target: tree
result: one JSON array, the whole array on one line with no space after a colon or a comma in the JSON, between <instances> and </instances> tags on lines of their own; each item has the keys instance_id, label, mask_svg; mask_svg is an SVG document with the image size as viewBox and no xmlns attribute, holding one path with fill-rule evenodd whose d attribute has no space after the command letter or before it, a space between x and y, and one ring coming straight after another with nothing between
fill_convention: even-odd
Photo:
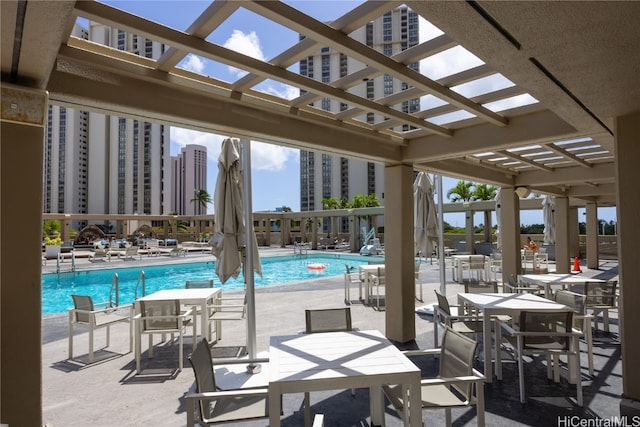
<instances>
[{"instance_id":1,"label":"tree","mask_svg":"<svg viewBox=\"0 0 640 427\"><path fill-rule=\"evenodd\" d=\"M204 210L206 214L208 204L212 203L212 201L211 197L207 191L208 190L202 189L198 189L200 190L194 190L195 194L194 198L190 200L190 203L196 203L204 209Z\"/></svg>"},{"instance_id":2,"label":"tree","mask_svg":"<svg viewBox=\"0 0 640 427\"><path fill-rule=\"evenodd\" d=\"M472 200L473 192L473 183L461 180L457 182L456 186L452 188L447 191L447 198L454 202L466 202Z\"/></svg>"},{"instance_id":3,"label":"tree","mask_svg":"<svg viewBox=\"0 0 640 427\"><path fill-rule=\"evenodd\" d=\"M496 198L498 189L496 186L490 186L486 184L475 184L472 193L471 200L481 200L485 201L489 200L493 200ZM485 242L491 242L491 233L492 229L491 222L491 211L485 209L484 214L484 232Z\"/></svg>"}]
</instances>

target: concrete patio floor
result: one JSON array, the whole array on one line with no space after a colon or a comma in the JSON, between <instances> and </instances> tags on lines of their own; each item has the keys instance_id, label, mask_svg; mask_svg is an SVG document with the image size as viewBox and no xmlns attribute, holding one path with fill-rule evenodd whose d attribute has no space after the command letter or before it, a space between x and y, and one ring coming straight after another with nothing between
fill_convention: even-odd
<instances>
[{"instance_id":1,"label":"concrete patio floor","mask_svg":"<svg viewBox=\"0 0 640 427\"><path fill-rule=\"evenodd\" d=\"M68 360L67 314L43 316L43 397L43 421L50 427L99 426L181 426L186 424L184 394L193 386L194 376L186 359L191 350L192 338L186 337L184 370L174 377L167 374L177 365L177 344L158 346L153 359L147 359L146 340L143 342L143 375L136 375L134 355L128 352L128 324L117 325L112 328L111 347L97 352L97 363L85 365L88 337L86 332L78 332L74 341L76 360ZM598 332L594 336L595 376L589 378L586 360L586 345L582 343L582 375L585 406L581 408L575 405L575 388L562 379L559 385L547 380L543 358L527 364L525 372L527 403L522 405L519 401L516 364L507 362L504 367L504 380L485 384L486 426L558 426L584 419L614 420L618 416L622 390L622 378L617 313L612 312L611 333ZM257 349L259 353L268 351L269 336L295 334L304 329L304 309L309 308L344 307L343 278L340 276L256 289ZM363 426L369 423L368 389L358 389L354 397L349 390L311 393L312 412L325 414L325 426ZM222 339L212 347L213 357L228 357L236 354L245 344L246 330L243 322L223 322ZM352 305L353 326L360 329L385 329L384 313L357 303ZM282 426L303 426L303 394L292 394L284 396ZM431 316L416 315L416 340L399 348L433 348L433 325ZM416 301L416 307L435 302L434 290L440 287L438 265L422 264L425 302ZM617 261L603 261L599 270L583 270L585 275L607 278L617 275ZM475 409L453 411L454 426L476 425ZM426 426L444 425L444 411L423 411L423 419ZM451 281L451 269L447 273L447 294L452 302L463 287ZM437 361L416 361L426 375L437 372ZM388 406L385 419L388 426L402 425L396 413ZM262 254L291 254L293 249L268 248L260 250ZM96 349L104 345L105 330L96 332ZM267 419L241 423L245 426L267 426ZM151 262L168 262L163 258L149 257ZM190 255L185 258L192 262L201 256ZM483 369L478 360L476 368ZM80 260L77 268L84 268Z\"/></svg>"}]
</instances>

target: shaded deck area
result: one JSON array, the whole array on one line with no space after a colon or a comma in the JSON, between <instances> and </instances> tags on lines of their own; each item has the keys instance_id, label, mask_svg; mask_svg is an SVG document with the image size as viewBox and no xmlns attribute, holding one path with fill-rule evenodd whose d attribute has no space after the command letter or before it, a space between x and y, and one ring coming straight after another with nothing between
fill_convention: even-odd
<instances>
[{"instance_id":1,"label":"shaded deck area","mask_svg":"<svg viewBox=\"0 0 640 427\"><path fill-rule=\"evenodd\" d=\"M67 361L67 318L66 314L46 316L43 320L43 420L50 426L180 426L186 423L184 394L193 385L194 377L186 358L191 351L191 336L185 339L185 369L174 378L167 375L177 364L177 344L158 347L151 362L146 356L146 339L143 343L143 365L146 375L135 375L134 355L128 352L128 325L118 325L112 329L111 348L96 353L98 361L89 367L81 362L87 350L87 333L76 335L74 347L79 357L74 361ZM613 419L619 416L619 406L622 389L621 352L616 311L611 314L611 333L598 332L594 336L595 375L589 378L586 357L586 345L582 342L582 375L585 405L582 409L574 404L575 390L566 380L566 368L559 384L547 380L544 359L536 359L527 364L525 373L527 396L527 403L523 405L519 401L516 364L508 360L504 365L504 380L485 384L486 426L554 426L571 417L598 419ZM269 336L299 333L304 329L304 308L344 307L343 280L342 276L256 289L257 352L268 351ZM368 389L358 389L354 397L349 390L311 393L312 412L325 413L325 426L363 426L369 422ZM242 322L225 322L222 326L222 339L212 347L213 357L233 357L243 349L246 331ZM352 304L353 325L357 328L385 330L384 313L360 304ZM282 426L303 426L303 393L284 396ZM436 263L422 265L425 302L416 301L416 307L435 302L434 290L439 288L439 270ZM431 316L416 315L416 340L410 347L433 348L433 325ZM617 261L603 261L599 270L583 270L586 275L607 278L617 275ZM476 425L475 410L453 410L454 426ZM444 411L423 411L425 426L444 426ZM451 281L451 270L447 269L447 294L452 302L463 287ZM437 371L437 361L428 359L416 361L427 375ZM386 424L390 426L403 425L389 405L386 414ZM104 344L104 330L96 333L96 348ZM241 424L248 426L267 426L267 419ZM482 371L482 361L476 360L476 367Z\"/></svg>"}]
</instances>

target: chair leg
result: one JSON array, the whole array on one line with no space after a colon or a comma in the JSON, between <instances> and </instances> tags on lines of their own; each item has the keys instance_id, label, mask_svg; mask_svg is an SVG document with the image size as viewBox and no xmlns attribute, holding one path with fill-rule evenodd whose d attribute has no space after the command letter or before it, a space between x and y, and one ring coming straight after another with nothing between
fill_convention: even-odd
<instances>
[{"instance_id":1,"label":"chair leg","mask_svg":"<svg viewBox=\"0 0 640 427\"><path fill-rule=\"evenodd\" d=\"M445 423L447 427L451 427L452 425L452 413L451 408L446 408L445 411Z\"/></svg>"},{"instance_id":2,"label":"chair leg","mask_svg":"<svg viewBox=\"0 0 640 427\"><path fill-rule=\"evenodd\" d=\"M526 403L525 391L524 376L524 359L522 355L523 344L522 341L522 337L518 335L517 340L517 359L519 374L519 381L520 401L522 404Z\"/></svg>"},{"instance_id":3,"label":"chair leg","mask_svg":"<svg viewBox=\"0 0 640 427\"><path fill-rule=\"evenodd\" d=\"M593 377L594 373L593 350L593 344L592 327L590 319L583 319L583 329L585 336L587 345L588 367L590 376Z\"/></svg>"}]
</instances>

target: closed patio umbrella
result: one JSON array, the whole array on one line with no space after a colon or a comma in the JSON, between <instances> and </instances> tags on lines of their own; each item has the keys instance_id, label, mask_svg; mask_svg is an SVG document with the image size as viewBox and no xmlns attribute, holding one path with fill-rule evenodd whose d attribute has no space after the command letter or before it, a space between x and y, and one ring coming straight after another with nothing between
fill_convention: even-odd
<instances>
[{"instance_id":1,"label":"closed patio umbrella","mask_svg":"<svg viewBox=\"0 0 640 427\"><path fill-rule=\"evenodd\" d=\"M245 147L243 151L246 159L243 165L243 180L241 180L241 145L239 140L234 138L228 138L223 141L218 167L219 167L214 198L215 218L218 230L212 240L212 251L217 258L216 273L223 284L231 277L237 278L243 266L243 251L246 258L245 262L251 266L245 265L243 271L247 296L248 344L248 351L251 358L255 358L255 307L253 277L254 272L262 275L260 260L257 247L257 242L253 227L250 194L250 167L249 148ZM249 226L245 226L248 220Z\"/></svg>"},{"instance_id":2,"label":"closed patio umbrella","mask_svg":"<svg viewBox=\"0 0 640 427\"><path fill-rule=\"evenodd\" d=\"M555 244L555 237L556 233L555 226L555 197L546 195L548 196L544 196L542 204L543 206L544 232L544 244Z\"/></svg>"},{"instance_id":3,"label":"closed patio umbrella","mask_svg":"<svg viewBox=\"0 0 640 427\"><path fill-rule=\"evenodd\" d=\"M414 237L415 253L419 252L426 257L432 254L435 244L437 244L439 238L438 227L434 197L434 189L430 178L426 172L419 172L414 182Z\"/></svg>"},{"instance_id":4,"label":"closed patio umbrella","mask_svg":"<svg viewBox=\"0 0 640 427\"><path fill-rule=\"evenodd\" d=\"M501 217L501 189L497 193L495 200L495 206L496 222L497 228L496 227L497 240L497 248L501 251L502 243L502 231L500 227L501 220L500 215Z\"/></svg>"}]
</instances>

